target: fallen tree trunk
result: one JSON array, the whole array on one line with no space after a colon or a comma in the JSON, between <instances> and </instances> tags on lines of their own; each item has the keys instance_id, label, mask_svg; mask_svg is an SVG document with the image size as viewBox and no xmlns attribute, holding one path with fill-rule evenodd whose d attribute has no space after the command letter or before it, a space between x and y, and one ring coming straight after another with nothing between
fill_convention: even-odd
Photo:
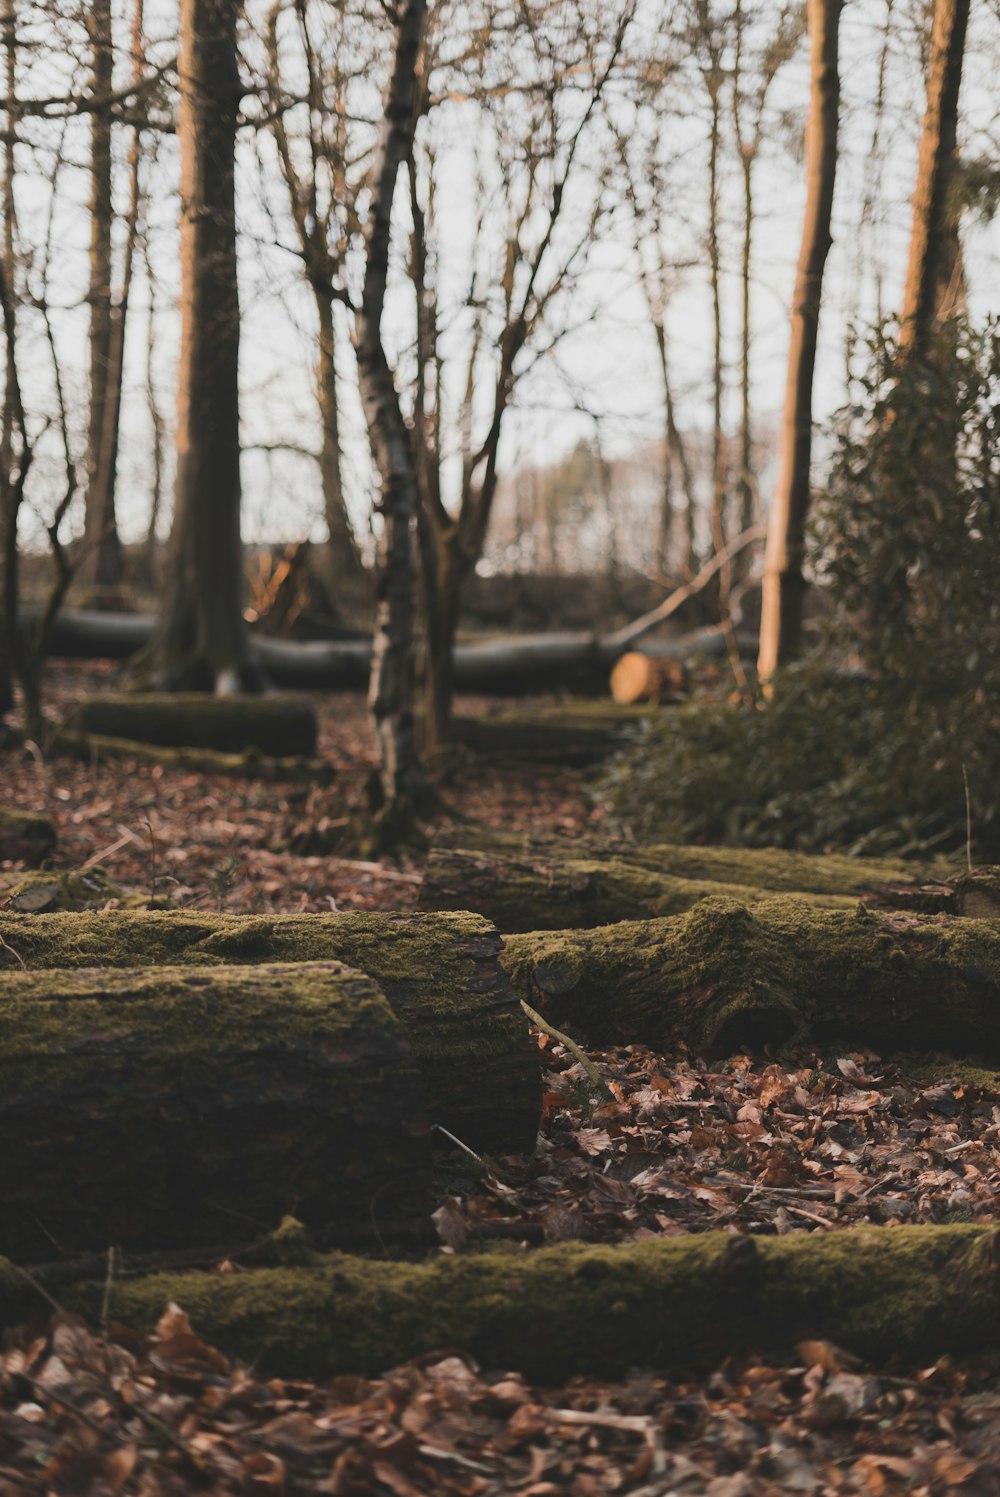
<instances>
[{"instance_id":1,"label":"fallen tree trunk","mask_svg":"<svg viewBox=\"0 0 1000 1497\"><path fill-rule=\"evenodd\" d=\"M1000 1062L1000 929L986 921L880 913L860 907L853 913L819 910L789 896L779 896L750 908L724 898L705 899L684 916L577 931L513 935L505 943L504 964L518 993L553 1023L596 1046L637 1043L667 1051L682 1045L709 1057L801 1039L839 1038L885 1050L947 1051Z\"/></svg>"},{"instance_id":2,"label":"fallen tree trunk","mask_svg":"<svg viewBox=\"0 0 1000 1497\"><path fill-rule=\"evenodd\" d=\"M502 943L494 927L477 916L461 914L402 916L372 913L287 916L234 916L166 911L106 912L95 914L0 915L0 970L93 967L146 967L171 964L212 968L229 963L295 962L337 959L366 972L376 981L399 1018L422 1075L430 1121L448 1129L477 1152L527 1151L534 1145L540 1111L538 1054L516 997L499 964Z\"/></svg>"},{"instance_id":3,"label":"fallen tree trunk","mask_svg":"<svg viewBox=\"0 0 1000 1497\"><path fill-rule=\"evenodd\" d=\"M508 637L458 645L454 654L454 677L457 690L488 694L499 694L573 689L604 695L609 669L628 647L628 641L606 640L588 632L566 631ZM296 641L272 639L258 634L252 638L252 656L275 685L296 689L341 690L364 688L368 681L371 652L370 640ZM125 660L150 643L155 623L149 616L64 610L55 622L50 652L53 656ZM717 625L670 640L643 645L646 653L664 659L724 658L727 644ZM751 654L755 644L748 636L740 641Z\"/></svg>"},{"instance_id":4,"label":"fallen tree trunk","mask_svg":"<svg viewBox=\"0 0 1000 1497\"><path fill-rule=\"evenodd\" d=\"M55 849L57 842L56 827L51 817L43 814L24 812L0 806L0 860L22 861L34 867L46 860Z\"/></svg>"},{"instance_id":5,"label":"fallen tree trunk","mask_svg":"<svg viewBox=\"0 0 1000 1497\"><path fill-rule=\"evenodd\" d=\"M290 757L315 755L317 740L316 712L308 702L281 697L259 695L220 697L199 693L167 694L106 695L82 700L74 709L69 727L81 733L135 741L166 747L211 750L226 754L241 754L250 749L262 754Z\"/></svg>"},{"instance_id":6,"label":"fallen tree trunk","mask_svg":"<svg viewBox=\"0 0 1000 1497\"><path fill-rule=\"evenodd\" d=\"M610 687L613 700L621 705L653 701L659 703L677 701L685 695L689 686L688 673L684 661L660 660L644 652L629 651L620 658L611 672Z\"/></svg>"},{"instance_id":7,"label":"fallen tree trunk","mask_svg":"<svg viewBox=\"0 0 1000 1497\"><path fill-rule=\"evenodd\" d=\"M222 1241L246 1236L248 1221L266 1229L290 1210L314 1226L370 1223L373 1200L384 1218L405 1220L429 1211L430 1145L419 1072L394 1012L372 979L337 962L247 968L53 971L6 974L0 1005L0 1191L0 1250L27 1260L61 1251Z\"/></svg>"},{"instance_id":8,"label":"fallen tree trunk","mask_svg":"<svg viewBox=\"0 0 1000 1497\"><path fill-rule=\"evenodd\" d=\"M600 860L618 858L632 866L667 876L781 892L860 896L886 883L917 889L920 884L946 881L954 875L954 864L943 858L926 864L832 854L815 855L782 849L759 849L662 843L638 844L627 841L532 837L459 823L437 835L439 847L506 853L519 858L552 861L562 858Z\"/></svg>"},{"instance_id":9,"label":"fallen tree trunk","mask_svg":"<svg viewBox=\"0 0 1000 1497\"><path fill-rule=\"evenodd\" d=\"M684 913L705 897L724 895L749 905L772 896L766 889L670 876L636 866L614 856L601 859L558 857L523 860L461 850L437 849L428 858L418 899L418 908L427 911L467 909L488 917L504 933L584 928ZM818 908L854 908L858 900L852 895L804 894L799 897Z\"/></svg>"},{"instance_id":10,"label":"fallen tree trunk","mask_svg":"<svg viewBox=\"0 0 1000 1497\"><path fill-rule=\"evenodd\" d=\"M323 786L331 785L335 776L333 766L326 761L302 756L276 757L263 754L253 747L238 753L223 753L218 750L162 746L100 735L61 731L46 747L46 756L65 756L96 765L105 760L128 760L140 764L158 765L182 773Z\"/></svg>"},{"instance_id":11,"label":"fallen tree trunk","mask_svg":"<svg viewBox=\"0 0 1000 1497\"><path fill-rule=\"evenodd\" d=\"M479 757L507 763L512 760L581 766L598 763L623 749L653 709L646 707L622 708L613 703L570 700L490 711L477 718L458 716L453 720L453 740Z\"/></svg>"},{"instance_id":12,"label":"fallen tree trunk","mask_svg":"<svg viewBox=\"0 0 1000 1497\"><path fill-rule=\"evenodd\" d=\"M378 1373L413 1357L457 1348L489 1368L516 1368L534 1381L560 1383L573 1374L617 1376L627 1368L714 1365L727 1356L751 1353L786 1355L803 1339L828 1340L852 1353L880 1361L894 1355L926 1365L942 1355L994 1346L1000 1331L1000 1283L997 1230L984 1225L860 1228L835 1233L754 1238L718 1232L617 1246L569 1246L446 1257L421 1265L329 1255L308 1266L227 1274L162 1275L113 1283L109 1309L116 1322L151 1331L168 1303L178 1302L205 1340L271 1374L319 1379L342 1373ZM10 1325L49 1311L36 1290L10 1269L0 1279L0 1319ZM96 1281L59 1287L60 1304L97 1321L105 1286Z\"/></svg>"}]
</instances>

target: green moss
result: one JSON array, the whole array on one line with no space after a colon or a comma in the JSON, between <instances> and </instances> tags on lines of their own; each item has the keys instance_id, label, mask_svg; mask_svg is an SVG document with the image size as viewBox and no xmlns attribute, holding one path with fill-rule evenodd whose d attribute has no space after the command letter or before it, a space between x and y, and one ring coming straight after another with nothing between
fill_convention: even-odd
<instances>
[{"instance_id":1,"label":"green moss","mask_svg":"<svg viewBox=\"0 0 1000 1497\"><path fill-rule=\"evenodd\" d=\"M249 968L51 971L9 974L0 1001L0 1121L8 1145L0 1162L0 1249L12 1254L51 1255L46 1232L65 1249L99 1250L110 1241L126 1245L241 1241L267 1230L292 1206L312 1225L368 1220L372 1193L392 1185L386 1204L426 1213L429 1152L419 1076L390 1006L371 979L336 962Z\"/></svg>"},{"instance_id":2,"label":"green moss","mask_svg":"<svg viewBox=\"0 0 1000 1497\"><path fill-rule=\"evenodd\" d=\"M19 960L29 968L142 967L173 963L203 966L243 963L339 960L370 975L380 986L400 1019L424 1078L433 1118L482 1153L531 1148L538 1122L538 1059L530 1044L524 1015L498 965L501 942L493 926L476 915L458 913L412 917L373 913L261 917L152 911L129 913L109 911L90 916L50 915L42 922L25 917L0 916L0 969L16 969Z\"/></svg>"},{"instance_id":3,"label":"green moss","mask_svg":"<svg viewBox=\"0 0 1000 1497\"><path fill-rule=\"evenodd\" d=\"M706 899L685 916L576 931L509 936L503 962L517 991L530 1000L541 989L541 1010L557 1026L585 1036L594 1044L641 1043L666 1048L682 1043L708 1053L823 1034L879 1045L944 1049L966 1048L977 1054L1000 1056L1000 931L985 921L876 914L860 906L855 913L819 910L791 896L777 896L749 908L724 898ZM555 961L563 971L580 973L576 983L553 992L544 975Z\"/></svg>"},{"instance_id":4,"label":"green moss","mask_svg":"<svg viewBox=\"0 0 1000 1497\"><path fill-rule=\"evenodd\" d=\"M267 755L252 747L236 754L205 748L180 747L145 743L132 739L96 734L84 734L62 731L54 740L49 752L82 759L90 763L108 758L133 760L137 763L159 765L176 772L213 775L267 781L285 781L321 785L331 784L333 777L332 767L324 762L303 756L277 757Z\"/></svg>"},{"instance_id":5,"label":"green moss","mask_svg":"<svg viewBox=\"0 0 1000 1497\"><path fill-rule=\"evenodd\" d=\"M227 1275L160 1276L114 1285L113 1317L141 1329L151 1328L169 1300L183 1305L199 1335L268 1371L317 1378L341 1372L377 1372L409 1358L448 1348L462 1349L490 1368L517 1367L533 1378L557 1380L579 1373L619 1374L627 1367L707 1363L741 1352L788 1353L802 1337L826 1338L860 1355L934 1360L940 1355L994 1344L1000 1331L1000 1294L995 1265L996 1231L980 1226L864 1228L836 1233L751 1239L717 1233L609 1247L572 1244L534 1251L494 1251L413 1265L331 1255L316 1266ZM60 1291L66 1306L94 1317L100 1308L102 1286L95 1283ZM0 1279L5 1319L24 1316L25 1286L9 1297Z\"/></svg>"},{"instance_id":6,"label":"green moss","mask_svg":"<svg viewBox=\"0 0 1000 1497\"><path fill-rule=\"evenodd\" d=\"M448 909L460 904L491 918L503 932L579 928L684 913L705 897L724 895L748 905L771 896L767 888L674 876L631 863L614 855L598 858L538 855L530 861L457 849L435 852L428 865L420 899L421 908ZM849 894L822 893L799 896L816 908L854 908L857 900Z\"/></svg>"},{"instance_id":7,"label":"green moss","mask_svg":"<svg viewBox=\"0 0 1000 1497\"><path fill-rule=\"evenodd\" d=\"M35 871L25 875L7 892L5 899L9 908L19 913L38 914L54 912L102 911L110 902L121 908L141 909L147 902L144 896L125 890L113 882L101 868L96 866L82 871L64 870Z\"/></svg>"}]
</instances>

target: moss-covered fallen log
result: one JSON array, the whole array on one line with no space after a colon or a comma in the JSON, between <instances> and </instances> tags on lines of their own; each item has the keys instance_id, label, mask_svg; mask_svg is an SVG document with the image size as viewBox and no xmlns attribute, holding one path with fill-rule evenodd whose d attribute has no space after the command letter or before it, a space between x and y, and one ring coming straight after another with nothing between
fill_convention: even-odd
<instances>
[{"instance_id":1,"label":"moss-covered fallen log","mask_svg":"<svg viewBox=\"0 0 1000 1497\"><path fill-rule=\"evenodd\" d=\"M460 823L438 836L439 847L502 853L523 859L556 860L560 858L599 860L619 857L630 865L667 876L780 892L860 896L886 883L906 887L949 880L955 872L954 864L945 858L922 863L831 854L817 855L779 849L752 849L660 843L636 843L615 839L531 837L487 827Z\"/></svg>"},{"instance_id":2,"label":"moss-covered fallen log","mask_svg":"<svg viewBox=\"0 0 1000 1497\"><path fill-rule=\"evenodd\" d=\"M337 962L196 970L177 967L135 971L83 970L8 974L0 994L0 1251L24 1259L113 1244L155 1246L245 1239L250 1222L265 1231L289 1211L313 1226L370 1224L372 1211L390 1221L428 1212L430 1145L419 1072L396 1015L372 979Z\"/></svg>"},{"instance_id":3,"label":"moss-covered fallen log","mask_svg":"<svg viewBox=\"0 0 1000 1497\"><path fill-rule=\"evenodd\" d=\"M0 970L16 971L22 962L27 968L136 967L177 964L211 967L229 963L289 962L337 959L368 973L379 985L399 1017L424 1078L430 1121L445 1126L476 1151L491 1153L531 1149L539 1119L538 1052L532 1047L519 1003L500 965L501 940L492 924L472 914L443 914L412 917L372 913L287 916L234 916L166 911L106 912L91 915L49 914L41 916L0 913Z\"/></svg>"},{"instance_id":4,"label":"moss-covered fallen log","mask_svg":"<svg viewBox=\"0 0 1000 1497\"><path fill-rule=\"evenodd\" d=\"M156 765L182 773L325 786L333 782L334 767L325 761L302 756L274 757L252 748L236 753L225 753L217 750L166 746L107 736L61 731L46 747L47 756L71 757L93 765L109 759Z\"/></svg>"},{"instance_id":5,"label":"moss-covered fallen log","mask_svg":"<svg viewBox=\"0 0 1000 1497\"><path fill-rule=\"evenodd\" d=\"M772 896L766 889L674 876L631 864L621 857L595 858L545 855L524 859L457 849L437 849L427 861L417 907L426 911L468 909L488 917L503 932L581 928L683 913L705 898L722 894L750 905ZM819 908L853 908L857 903L856 895L806 894L799 897Z\"/></svg>"},{"instance_id":6,"label":"moss-covered fallen log","mask_svg":"<svg viewBox=\"0 0 1000 1497\"><path fill-rule=\"evenodd\" d=\"M51 855L57 845L57 832L52 818L44 814L24 812L11 808L0 807L0 860L13 860L36 866Z\"/></svg>"},{"instance_id":7,"label":"moss-covered fallen log","mask_svg":"<svg viewBox=\"0 0 1000 1497\"><path fill-rule=\"evenodd\" d=\"M508 707L476 718L456 717L454 724L454 738L456 743L482 757L506 762L512 760L546 763L582 765L600 762L625 747L637 726L657 708L622 707L610 702L579 699L519 707Z\"/></svg>"},{"instance_id":8,"label":"moss-covered fallen log","mask_svg":"<svg viewBox=\"0 0 1000 1497\"><path fill-rule=\"evenodd\" d=\"M853 912L819 910L791 896L779 896L750 908L726 898L707 899L682 916L575 931L513 935L505 943L504 964L518 992L554 1024L595 1045L641 1043L664 1050L683 1044L707 1056L806 1038L833 1037L884 1048L952 1052L1000 1061L1000 927L985 921L874 912L861 907Z\"/></svg>"},{"instance_id":9,"label":"moss-covered fallen log","mask_svg":"<svg viewBox=\"0 0 1000 1497\"><path fill-rule=\"evenodd\" d=\"M257 695L218 697L197 693L151 694L110 694L87 699L78 704L68 725L70 729L87 735L131 740L159 746L211 750L229 754L240 754L250 749L276 757L311 757L316 752L317 726L315 712L308 702L289 697Z\"/></svg>"},{"instance_id":10,"label":"moss-covered fallen log","mask_svg":"<svg viewBox=\"0 0 1000 1497\"><path fill-rule=\"evenodd\" d=\"M530 1251L498 1250L415 1265L331 1255L309 1266L231 1274L162 1275L114 1284L109 1308L116 1321L150 1330L168 1302L178 1302L206 1340L273 1373L316 1378L346 1372L378 1372L409 1358L445 1349L463 1349L488 1368L517 1368L536 1380L557 1382L578 1373L614 1375L629 1367L713 1364L729 1355L750 1352L786 1354L802 1339L826 1339L860 1356L934 1361L941 1355L995 1346L1000 1330L1000 1279L995 1228L968 1226L869 1228L773 1238L734 1237L720 1232L612 1247L567 1245ZM24 1281L9 1271L0 1277L0 1318L9 1324L49 1309ZM60 1304L96 1320L105 1286L97 1282L60 1287Z\"/></svg>"},{"instance_id":11,"label":"moss-covered fallen log","mask_svg":"<svg viewBox=\"0 0 1000 1497\"><path fill-rule=\"evenodd\" d=\"M4 908L10 912L22 914L99 911L111 906L118 908L144 908L149 902L147 897L135 891L126 890L114 883L99 865L79 870L51 869L35 870L22 877L4 893Z\"/></svg>"}]
</instances>

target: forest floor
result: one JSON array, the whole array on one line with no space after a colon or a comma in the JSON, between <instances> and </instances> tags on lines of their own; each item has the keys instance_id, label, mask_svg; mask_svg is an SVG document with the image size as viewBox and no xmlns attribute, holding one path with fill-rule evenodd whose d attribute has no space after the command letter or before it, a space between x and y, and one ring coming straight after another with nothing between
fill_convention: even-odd
<instances>
[{"instance_id":1,"label":"forest floor","mask_svg":"<svg viewBox=\"0 0 1000 1497\"><path fill-rule=\"evenodd\" d=\"M5 1335L0 1352L0 1494L330 1493L338 1496L591 1497L613 1492L639 1497L768 1497L781 1493L993 1497L1000 1492L1000 1348L996 1355L923 1367L863 1365L830 1343L803 1342L789 1362L742 1359L667 1377L642 1370L614 1384L581 1377L561 1388L531 1388L513 1368L480 1369L448 1349L375 1379L341 1378L321 1384L268 1381L204 1345L174 1307L151 1339L112 1326L100 1337L67 1317ZM716 1229L761 1233L821 1233L860 1225L996 1219L1000 1184L1000 1087L862 1051L782 1054L757 1063L742 1055L710 1068L691 1055L655 1055L637 1046L592 1054L607 1090L599 1096L571 1054L539 1035L547 1067L543 1119L535 1154L469 1164L459 1153L442 1163L436 1225L442 1254L491 1236L523 1244L571 1240L618 1242ZM373 754L361 696L318 697L322 754L336 769L333 786L320 790L199 776L125 762L3 760L2 800L26 810L50 811L59 824L58 865L72 867L97 857L113 881L200 909L299 911L412 908L420 879L419 858L379 864L338 851L361 811ZM467 758L459 762L446 794L455 816L508 831L576 837L601 826L584 771ZM55 707L107 679L98 668L72 666L51 672ZM0 864L0 901L21 870ZM463 708L488 714L494 704L468 701Z\"/></svg>"}]
</instances>

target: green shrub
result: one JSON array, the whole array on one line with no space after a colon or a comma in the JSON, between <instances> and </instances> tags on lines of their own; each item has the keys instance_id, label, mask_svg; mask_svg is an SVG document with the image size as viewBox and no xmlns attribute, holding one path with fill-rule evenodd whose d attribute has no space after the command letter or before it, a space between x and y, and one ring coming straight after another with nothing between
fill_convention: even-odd
<instances>
[{"instance_id":1,"label":"green shrub","mask_svg":"<svg viewBox=\"0 0 1000 1497\"><path fill-rule=\"evenodd\" d=\"M810 661L777 677L773 699L750 706L707 704L688 706L650 727L636 749L612 762L602 785L615 819L638 836L897 854L960 850L966 844L966 778L976 857L1000 858L1000 717L1000 322L978 331L959 323L931 361L894 372L895 348L884 334L872 338L870 370L838 424L838 448L827 492L818 505L812 555L813 570L832 607L821 644Z\"/></svg>"}]
</instances>

